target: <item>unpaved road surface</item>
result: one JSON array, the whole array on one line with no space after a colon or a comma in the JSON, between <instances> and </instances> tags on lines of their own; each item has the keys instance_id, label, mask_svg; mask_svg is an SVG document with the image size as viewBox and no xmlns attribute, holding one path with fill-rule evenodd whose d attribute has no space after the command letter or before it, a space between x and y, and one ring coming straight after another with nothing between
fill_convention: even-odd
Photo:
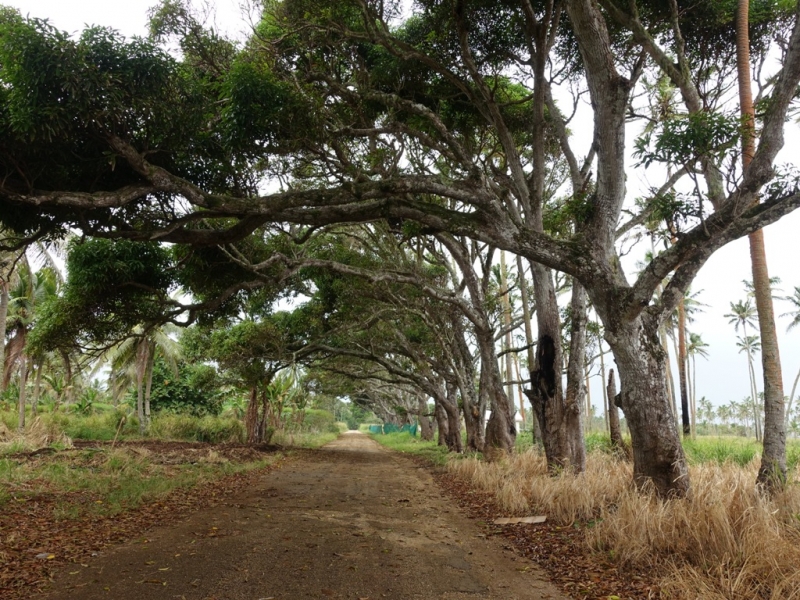
<instances>
[{"instance_id":1,"label":"unpaved road surface","mask_svg":"<svg viewBox=\"0 0 800 600\"><path fill-rule=\"evenodd\" d=\"M429 474L406 457L386 450L364 435L352 431L320 450L289 462L282 470L266 474L261 485L215 509L197 512L180 525L151 530L144 537L102 554L84 566L74 565L61 572L45 597L49 600L71 599L156 600L290 600L310 598L328 599L563 600L563 596L543 578L541 571L503 548L501 540L486 537L479 526L465 517L443 497Z\"/></svg>"}]
</instances>

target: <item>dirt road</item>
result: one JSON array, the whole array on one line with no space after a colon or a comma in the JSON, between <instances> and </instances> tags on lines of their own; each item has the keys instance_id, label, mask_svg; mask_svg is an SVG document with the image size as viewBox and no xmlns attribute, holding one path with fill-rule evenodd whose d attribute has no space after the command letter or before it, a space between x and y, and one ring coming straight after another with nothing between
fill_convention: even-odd
<instances>
[{"instance_id":1,"label":"dirt road","mask_svg":"<svg viewBox=\"0 0 800 600\"><path fill-rule=\"evenodd\" d=\"M406 457L383 449L365 435L351 432L318 451L291 462L283 470L267 474L260 486L216 509L198 512L181 525L152 530L143 538L109 551L84 566L69 567L58 575L46 599L181 600L377 599L506 600L539 599L564 600L558 591L544 580L534 566L504 549L500 540L485 537L480 528L445 500L428 473Z\"/></svg>"}]
</instances>

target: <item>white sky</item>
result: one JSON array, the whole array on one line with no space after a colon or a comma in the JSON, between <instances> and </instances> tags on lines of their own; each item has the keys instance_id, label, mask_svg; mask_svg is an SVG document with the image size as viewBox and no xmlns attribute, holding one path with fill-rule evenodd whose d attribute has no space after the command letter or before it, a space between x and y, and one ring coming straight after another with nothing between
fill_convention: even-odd
<instances>
[{"instance_id":1,"label":"white sky","mask_svg":"<svg viewBox=\"0 0 800 600\"><path fill-rule=\"evenodd\" d=\"M710 305L690 329L700 334L709 345L710 360L698 359L697 397L705 396L717 405L733 400L740 400L749 394L749 383L745 356L737 353L736 334L723 316L728 311L730 302L744 299L742 280L751 278L748 244L744 239L730 244L712 256L695 281L692 290L704 290L699 300ZM57 28L71 32L78 32L87 24L110 26L129 36L146 34L147 9L156 3L152 0L0 0L4 4L16 7L25 15L48 19ZM800 209L765 230L770 276L780 276L785 294L800 284ZM778 327L784 376L784 390L789 393L795 375L800 367L800 328L786 334L787 319L779 319ZM248 29L241 0L209 0L215 8L214 22L220 30L235 35ZM800 164L800 129L794 124L787 129L787 146L778 161ZM594 377L592 385L592 403L599 407L602 398L599 377ZM642 174L638 171L628 184L633 189L656 183L635 180ZM776 314L780 315L790 309L784 302L776 302ZM582 131L582 127L573 126L573 131ZM592 131L590 123L585 131ZM759 378L761 365L757 365Z\"/></svg>"}]
</instances>

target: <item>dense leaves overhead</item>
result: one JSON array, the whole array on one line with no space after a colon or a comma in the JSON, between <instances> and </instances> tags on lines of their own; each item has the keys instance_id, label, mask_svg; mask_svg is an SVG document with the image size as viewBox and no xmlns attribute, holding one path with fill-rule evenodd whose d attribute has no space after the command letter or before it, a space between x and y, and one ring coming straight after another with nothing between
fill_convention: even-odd
<instances>
[{"instance_id":1,"label":"dense leaves overhead","mask_svg":"<svg viewBox=\"0 0 800 600\"><path fill-rule=\"evenodd\" d=\"M159 321L164 313L164 303L173 284L169 250L155 243L140 243L94 239L72 242L67 261L68 278L62 296L53 299L44 306L40 324L32 334L32 344L46 348L71 346L77 341L84 343L103 343L124 338L135 325Z\"/></svg>"}]
</instances>

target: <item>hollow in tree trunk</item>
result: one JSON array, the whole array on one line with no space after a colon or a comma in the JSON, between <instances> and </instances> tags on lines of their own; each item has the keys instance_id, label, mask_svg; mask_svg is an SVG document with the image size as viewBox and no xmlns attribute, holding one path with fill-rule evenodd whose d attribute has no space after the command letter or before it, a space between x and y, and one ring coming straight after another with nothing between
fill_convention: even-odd
<instances>
[{"instance_id":1,"label":"hollow in tree trunk","mask_svg":"<svg viewBox=\"0 0 800 600\"><path fill-rule=\"evenodd\" d=\"M580 408L582 392L583 363L586 317L585 291L578 282L574 282L571 308L573 312L572 345L566 394L562 388L561 373L563 364L560 329L560 316L550 270L534 263L531 268L535 285L538 333L536 360L536 367L532 376L532 386L528 394L540 425L545 453L549 469L556 470L567 468L580 472L585 469L585 449Z\"/></svg>"}]
</instances>

